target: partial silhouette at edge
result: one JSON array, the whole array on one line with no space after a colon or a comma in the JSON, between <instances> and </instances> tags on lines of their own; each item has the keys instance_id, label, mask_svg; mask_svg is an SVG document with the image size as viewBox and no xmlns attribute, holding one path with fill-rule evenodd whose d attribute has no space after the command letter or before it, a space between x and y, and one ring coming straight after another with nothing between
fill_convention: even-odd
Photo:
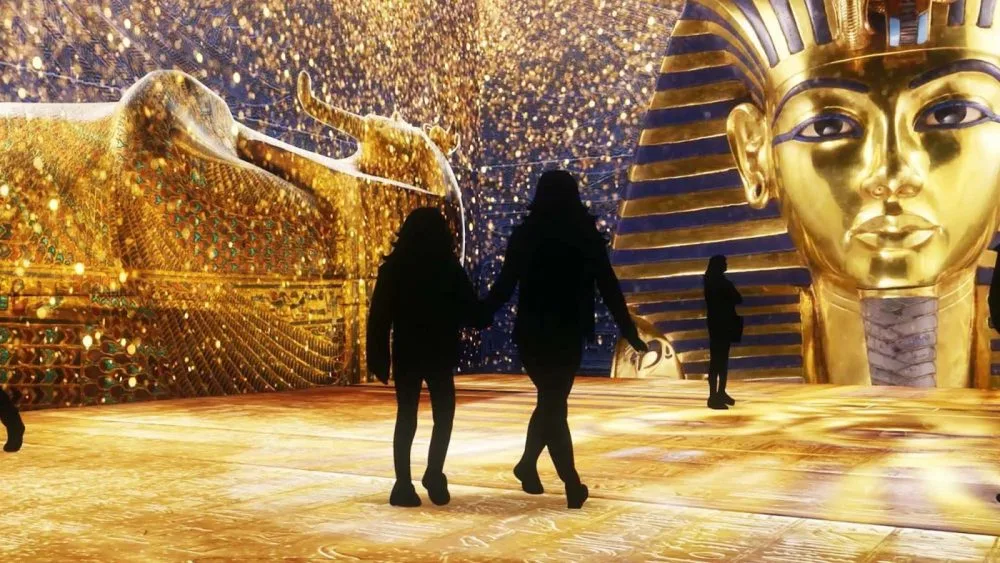
<instances>
[{"instance_id":1,"label":"partial silhouette at edge","mask_svg":"<svg viewBox=\"0 0 1000 563\"><path fill-rule=\"evenodd\" d=\"M992 325L995 330L1000 331L1000 244L992 249L998 252L996 263L992 274L988 298L989 317Z\"/></svg>"},{"instance_id":2,"label":"partial silhouette at edge","mask_svg":"<svg viewBox=\"0 0 1000 563\"><path fill-rule=\"evenodd\" d=\"M18 410L12 399L4 389L0 388L0 421L6 429L7 435L7 439L3 448L5 452L11 453L19 451L22 447L25 428Z\"/></svg>"}]
</instances>

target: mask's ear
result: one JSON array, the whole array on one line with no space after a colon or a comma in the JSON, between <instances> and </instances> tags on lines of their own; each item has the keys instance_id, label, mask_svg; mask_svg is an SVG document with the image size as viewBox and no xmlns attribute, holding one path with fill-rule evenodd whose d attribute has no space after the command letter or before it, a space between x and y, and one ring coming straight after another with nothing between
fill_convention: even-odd
<instances>
[{"instance_id":1,"label":"mask's ear","mask_svg":"<svg viewBox=\"0 0 1000 563\"><path fill-rule=\"evenodd\" d=\"M730 147L735 159L744 187L746 200L753 209L763 209L775 195L774 188L768 181L772 155L766 119L760 110L752 103L744 103L733 109L727 118L727 135Z\"/></svg>"}]
</instances>

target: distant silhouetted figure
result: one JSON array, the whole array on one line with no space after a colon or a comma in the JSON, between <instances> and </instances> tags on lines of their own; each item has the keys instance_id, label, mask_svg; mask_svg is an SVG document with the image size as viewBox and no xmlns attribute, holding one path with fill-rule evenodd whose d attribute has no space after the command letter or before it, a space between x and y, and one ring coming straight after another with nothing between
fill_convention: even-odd
<instances>
[{"instance_id":1,"label":"distant silhouetted figure","mask_svg":"<svg viewBox=\"0 0 1000 563\"><path fill-rule=\"evenodd\" d=\"M995 330L1000 331L1000 244L993 249L998 252L998 256L992 276L988 298L989 311L991 324Z\"/></svg>"},{"instance_id":2,"label":"distant silhouetted figure","mask_svg":"<svg viewBox=\"0 0 1000 563\"><path fill-rule=\"evenodd\" d=\"M511 298L516 286L520 286L514 334L522 362L537 391L537 404L529 423L524 453L514 472L526 493L540 494L544 491L537 472L537 461L543 449L547 446L560 478L564 483L569 508L580 508L588 496L588 488L581 483L575 467L572 441L567 419L567 400L580 364L584 339L594 335L594 291L595 283L624 336L635 349L647 351L629 315L623 295L609 261L606 241L596 228L595 221L581 201L576 180L567 171L549 171L541 175L528 217L511 234L501 272L485 303L487 313L491 315Z\"/></svg>"},{"instance_id":3,"label":"distant silhouetted figure","mask_svg":"<svg viewBox=\"0 0 1000 563\"><path fill-rule=\"evenodd\" d=\"M743 328L743 320L736 312L736 305L742 303L742 297L736 288L725 276L727 268L726 257L717 254L710 259L704 278L704 291L707 308L707 320L710 342L710 359L708 376L710 388L708 406L713 409L727 409L729 405L735 405L735 401L726 392L729 355L731 343L740 341Z\"/></svg>"},{"instance_id":4,"label":"distant silhouetted figure","mask_svg":"<svg viewBox=\"0 0 1000 563\"><path fill-rule=\"evenodd\" d=\"M6 429L7 433L7 440L3 448L5 452L18 452L22 446L23 437L25 428L19 413L10 396L2 389L0 389L0 420Z\"/></svg>"},{"instance_id":5,"label":"distant silhouetted figure","mask_svg":"<svg viewBox=\"0 0 1000 563\"><path fill-rule=\"evenodd\" d=\"M420 208L409 214L401 229L394 249L380 268L372 297L367 330L367 354L369 368L383 384L388 384L391 358L397 402L397 415L393 444L396 481L389 502L395 506L420 506L421 502L412 484L410 466L410 452L417 425L417 413L422 382L426 380L430 395L434 422L428 457L428 463L422 482L433 502L439 505L448 504L450 497L443 468L452 430L455 407L454 370L458 361L460 328L482 317L473 287L454 253L453 237L445 218L435 208ZM393 335L390 355L390 330Z\"/></svg>"}]
</instances>

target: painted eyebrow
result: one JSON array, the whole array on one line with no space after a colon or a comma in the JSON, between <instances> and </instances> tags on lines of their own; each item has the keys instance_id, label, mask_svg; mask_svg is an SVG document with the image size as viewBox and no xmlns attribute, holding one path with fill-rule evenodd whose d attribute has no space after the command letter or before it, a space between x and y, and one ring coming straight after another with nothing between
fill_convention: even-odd
<instances>
[{"instance_id":1,"label":"painted eyebrow","mask_svg":"<svg viewBox=\"0 0 1000 563\"><path fill-rule=\"evenodd\" d=\"M774 122L778 119L783 108L788 101L794 96L806 90L820 88L830 88L843 89L855 92L863 93L867 93L871 90L866 84L856 81L844 79L830 78L812 78L804 81L796 85L785 94L777 106L774 115Z\"/></svg>"},{"instance_id":2,"label":"painted eyebrow","mask_svg":"<svg viewBox=\"0 0 1000 563\"><path fill-rule=\"evenodd\" d=\"M912 80L909 85L909 89L914 89L942 77L959 72L980 72L991 76L1000 82L1000 68L990 62L974 59L963 59L965 60L956 61L935 69L923 73Z\"/></svg>"}]
</instances>

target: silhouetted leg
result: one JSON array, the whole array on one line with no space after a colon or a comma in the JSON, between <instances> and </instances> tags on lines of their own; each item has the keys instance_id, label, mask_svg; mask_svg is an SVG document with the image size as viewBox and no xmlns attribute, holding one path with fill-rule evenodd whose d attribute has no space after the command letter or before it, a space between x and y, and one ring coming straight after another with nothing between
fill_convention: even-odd
<instances>
[{"instance_id":1,"label":"silhouetted leg","mask_svg":"<svg viewBox=\"0 0 1000 563\"><path fill-rule=\"evenodd\" d=\"M21 448L25 429L18 410L8 394L2 389L0 389L0 421L6 429L7 433L7 440L3 451L10 452L16 452Z\"/></svg>"},{"instance_id":2,"label":"silhouetted leg","mask_svg":"<svg viewBox=\"0 0 1000 563\"><path fill-rule=\"evenodd\" d=\"M727 361L729 342L723 338L710 338L709 384L710 390L710 395L708 401L708 407L715 409L726 409L723 395L724 389L724 383L721 379Z\"/></svg>"},{"instance_id":3,"label":"silhouetted leg","mask_svg":"<svg viewBox=\"0 0 1000 563\"><path fill-rule=\"evenodd\" d=\"M572 388L574 377L573 372L564 372L550 374L551 381L539 390L539 405L542 409L545 441L560 479L569 487L580 484L580 479L575 467L575 463L572 440L568 422L568 397Z\"/></svg>"},{"instance_id":4,"label":"silhouetted leg","mask_svg":"<svg viewBox=\"0 0 1000 563\"><path fill-rule=\"evenodd\" d=\"M714 341L711 341L710 346L710 356L708 372L709 396L709 401L713 401L716 396L718 391L718 371L717 366L718 360Z\"/></svg>"},{"instance_id":5,"label":"silhouetted leg","mask_svg":"<svg viewBox=\"0 0 1000 563\"><path fill-rule=\"evenodd\" d=\"M710 337L709 379L710 397L715 397L719 392L719 381L720 365L721 359L719 353L719 339Z\"/></svg>"},{"instance_id":6,"label":"silhouetted leg","mask_svg":"<svg viewBox=\"0 0 1000 563\"><path fill-rule=\"evenodd\" d=\"M542 414L541 397L539 387L541 381L538 377L537 367L528 359L525 366L536 389L536 404L528 424L525 446L521 458L514 468L514 475L522 483L522 490L530 494L543 494L544 490L537 472L537 462L545 445L544 423Z\"/></svg>"},{"instance_id":7,"label":"silhouetted leg","mask_svg":"<svg viewBox=\"0 0 1000 563\"><path fill-rule=\"evenodd\" d=\"M421 481L423 485L427 490L432 501L438 505L445 505L451 500L447 485L447 478L443 472L443 468L452 432L455 409L455 391L453 374L447 373L431 374L426 377L431 400L433 421L434 421L428 454L428 464Z\"/></svg>"},{"instance_id":8,"label":"silhouetted leg","mask_svg":"<svg viewBox=\"0 0 1000 563\"><path fill-rule=\"evenodd\" d=\"M536 368L533 364L529 370L529 376L536 388L536 405L529 421L524 452L518 465L528 468L536 468L537 462L546 444L545 439L545 428L543 418L543 410L541 405L542 395L541 387L544 383L544 375L538 374Z\"/></svg>"},{"instance_id":9,"label":"silhouetted leg","mask_svg":"<svg viewBox=\"0 0 1000 563\"><path fill-rule=\"evenodd\" d=\"M434 425L432 432L428 455L428 463L424 477L436 477L442 474L451 436L455 411L455 389L453 376L449 373L427 377L427 381L430 395Z\"/></svg>"},{"instance_id":10,"label":"silhouetted leg","mask_svg":"<svg viewBox=\"0 0 1000 563\"><path fill-rule=\"evenodd\" d=\"M717 375L718 381L716 389L716 394L717 400L727 405L735 405L735 401L726 392L726 388L728 372L728 364L731 342L727 339L721 339L721 342L715 342L712 346L711 355L715 364L714 370Z\"/></svg>"},{"instance_id":11,"label":"silhouetted leg","mask_svg":"<svg viewBox=\"0 0 1000 563\"><path fill-rule=\"evenodd\" d=\"M401 377L397 374L395 385L397 404L397 414L393 442L394 467L396 479L390 498L390 504L397 506L407 506L411 507L420 506L421 502L413 486L410 465L410 453L417 426L417 414L421 385L422 381L419 376L412 375Z\"/></svg>"},{"instance_id":12,"label":"silhouetted leg","mask_svg":"<svg viewBox=\"0 0 1000 563\"><path fill-rule=\"evenodd\" d=\"M412 480L410 466L410 453L417 426L417 417L421 384L421 380L415 377L402 380L396 380L397 415L393 443L395 474L398 481L408 482Z\"/></svg>"},{"instance_id":13,"label":"silhouetted leg","mask_svg":"<svg viewBox=\"0 0 1000 563\"><path fill-rule=\"evenodd\" d=\"M729 343L725 343L724 345L720 345L720 355L721 357L718 368L718 375L719 379L718 392L721 396L726 394L726 388L728 373L728 365L730 349Z\"/></svg>"},{"instance_id":14,"label":"silhouetted leg","mask_svg":"<svg viewBox=\"0 0 1000 563\"><path fill-rule=\"evenodd\" d=\"M544 429L543 419L539 403L540 399L536 390L536 406L530 418L528 426L525 448L520 463L532 467L536 466L538 460L545 446Z\"/></svg>"},{"instance_id":15,"label":"silhouetted leg","mask_svg":"<svg viewBox=\"0 0 1000 563\"><path fill-rule=\"evenodd\" d=\"M542 410L546 433L546 443L560 479L564 482L568 508L575 509L581 508L589 495L588 488L581 481L576 468L571 434L568 423L568 397L572 388L578 363L570 369L561 368L551 375L552 379L549 385L542 387L540 406Z\"/></svg>"}]
</instances>

